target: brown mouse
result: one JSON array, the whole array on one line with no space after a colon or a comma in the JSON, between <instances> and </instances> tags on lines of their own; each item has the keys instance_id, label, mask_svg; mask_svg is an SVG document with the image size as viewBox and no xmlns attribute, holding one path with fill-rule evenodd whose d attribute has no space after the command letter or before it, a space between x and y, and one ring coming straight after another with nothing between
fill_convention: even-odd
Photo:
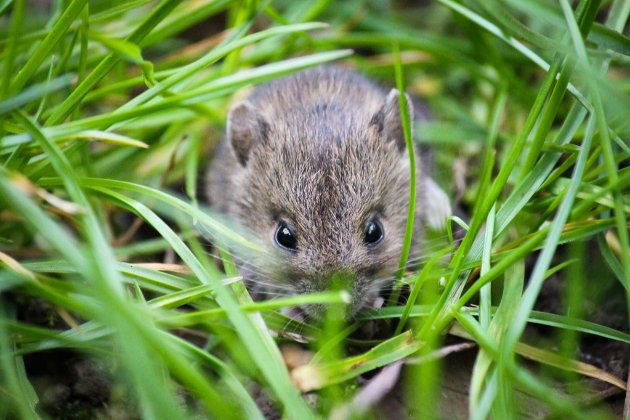
<instances>
[{"instance_id":1,"label":"brown mouse","mask_svg":"<svg viewBox=\"0 0 630 420\"><path fill-rule=\"evenodd\" d=\"M334 67L317 67L257 87L249 97L233 106L229 113L226 135L208 170L208 197L212 208L225 214L247 229L269 252L239 256L238 266L252 292L264 295L300 294L327 290L333 278L341 277L348 281L353 301L347 313L351 316L362 308L373 304L381 289L391 283L398 266L404 240L407 217L410 179L409 160L399 112L399 93L395 88L389 92L354 72ZM425 226L439 227L450 214L450 204L446 196L425 171L425 165L417 149L417 199L414 235L414 247L420 246ZM303 309L311 316L320 318L323 306L311 305ZM418 116L409 98L406 94L410 115Z\"/></svg>"}]
</instances>

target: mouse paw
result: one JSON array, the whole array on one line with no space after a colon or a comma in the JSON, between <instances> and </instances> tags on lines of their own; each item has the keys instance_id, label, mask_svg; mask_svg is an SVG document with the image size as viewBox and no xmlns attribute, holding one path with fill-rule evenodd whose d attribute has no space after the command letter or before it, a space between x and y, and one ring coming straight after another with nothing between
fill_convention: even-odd
<instances>
[{"instance_id":1,"label":"mouse paw","mask_svg":"<svg viewBox=\"0 0 630 420\"><path fill-rule=\"evenodd\" d=\"M424 195L426 202L424 203L424 220L427 227L433 230L444 230L446 221L452 214L452 211L449 199L446 194L431 178L427 177L424 181Z\"/></svg>"}]
</instances>

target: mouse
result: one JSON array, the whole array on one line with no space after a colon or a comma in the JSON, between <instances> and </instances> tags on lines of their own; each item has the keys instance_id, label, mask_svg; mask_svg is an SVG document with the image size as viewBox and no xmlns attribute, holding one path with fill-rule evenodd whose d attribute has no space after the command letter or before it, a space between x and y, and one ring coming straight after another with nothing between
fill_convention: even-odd
<instances>
[{"instance_id":1,"label":"mouse","mask_svg":"<svg viewBox=\"0 0 630 420\"><path fill-rule=\"evenodd\" d=\"M245 228L249 236L264 246L264 252L236 255L235 263L254 299L327 291L339 280L351 296L345 316L352 317L361 309L373 307L381 292L392 284L399 265L406 231L410 183L410 163L401 120L399 101L401 94L406 101L411 122L426 118L426 112L406 94L395 89L387 90L355 71L334 66L320 66L289 75L258 86L244 99L234 104L228 112L225 136L217 148L206 174L206 197L211 208ZM425 154L414 141L413 153L416 158L416 200L412 255L420 253L425 229L440 229L452 212L448 196L431 178ZM316 319L324 316L325 305L305 305L303 309L308 316Z\"/></svg>"}]
</instances>

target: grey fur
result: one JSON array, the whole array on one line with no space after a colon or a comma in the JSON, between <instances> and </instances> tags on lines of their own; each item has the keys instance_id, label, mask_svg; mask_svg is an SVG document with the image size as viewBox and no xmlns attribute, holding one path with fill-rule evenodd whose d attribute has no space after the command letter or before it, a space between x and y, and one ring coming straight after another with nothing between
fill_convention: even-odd
<instances>
[{"instance_id":1,"label":"grey fur","mask_svg":"<svg viewBox=\"0 0 630 420\"><path fill-rule=\"evenodd\" d=\"M246 227L269 248L271 255L243 255L238 268L254 289L257 282L272 283L299 293L325 290L336 273L347 273L354 283L351 313L372 302L397 268L404 239L409 192L409 166L400 119L397 90L393 90L388 94L376 85L355 73L332 67L320 67L290 76L259 87L244 101L235 105L229 114L227 135L213 161L208 174L208 197L212 207L224 213ZM417 159L417 203L414 241L417 245L423 234L427 196L426 179L421 159ZM280 220L286 221L294 230L298 239L298 252L290 252L274 246L274 234ZM363 238L364 225L371 217L378 217L384 228L385 238L374 248L366 247ZM320 307L309 307L310 315L319 316ZM407 96L410 112L414 107Z\"/></svg>"}]
</instances>

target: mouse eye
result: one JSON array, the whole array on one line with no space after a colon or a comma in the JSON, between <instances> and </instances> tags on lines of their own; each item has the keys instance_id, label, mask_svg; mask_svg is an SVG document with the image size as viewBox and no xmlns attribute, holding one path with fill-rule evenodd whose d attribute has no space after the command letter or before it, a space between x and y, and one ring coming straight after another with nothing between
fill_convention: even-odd
<instances>
[{"instance_id":1,"label":"mouse eye","mask_svg":"<svg viewBox=\"0 0 630 420\"><path fill-rule=\"evenodd\" d=\"M280 222L276 230L275 235L275 241L277 245L288 250L293 251L297 250L297 241L296 236L293 231L289 228L285 222Z\"/></svg>"},{"instance_id":2,"label":"mouse eye","mask_svg":"<svg viewBox=\"0 0 630 420\"><path fill-rule=\"evenodd\" d=\"M364 243L368 246L373 246L379 243L383 239L384 235L383 228L381 224L378 220L374 219L366 222L364 230Z\"/></svg>"}]
</instances>

